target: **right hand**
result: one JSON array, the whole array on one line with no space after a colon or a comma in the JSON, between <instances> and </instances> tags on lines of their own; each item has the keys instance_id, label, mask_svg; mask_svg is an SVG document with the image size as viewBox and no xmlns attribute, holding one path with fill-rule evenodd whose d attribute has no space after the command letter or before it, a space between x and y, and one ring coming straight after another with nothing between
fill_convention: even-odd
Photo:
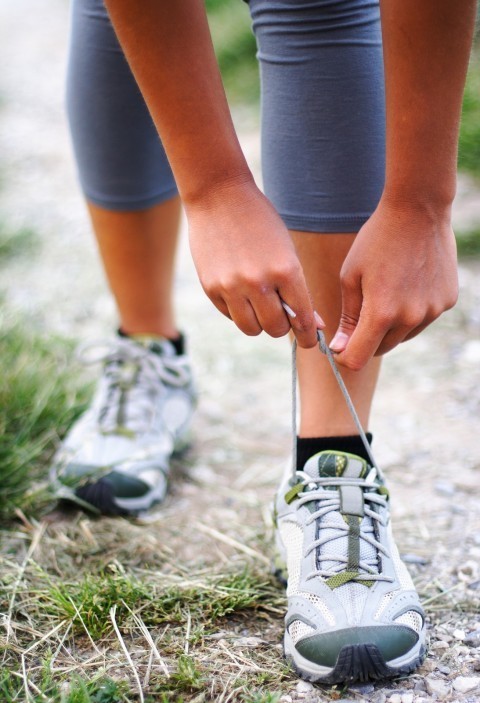
<instances>
[{"instance_id":1,"label":"right hand","mask_svg":"<svg viewBox=\"0 0 480 703\"><path fill-rule=\"evenodd\" d=\"M230 319L247 335L258 335L263 330L273 337L283 336L292 329L300 346L307 348L317 345L317 329L324 327L324 323L314 311L303 272L288 231L271 204L250 180L224 186L208 197L186 206L188 219L191 251L202 287L217 308ZM283 300L297 315L293 318L288 316L282 305Z\"/></svg>"}]
</instances>

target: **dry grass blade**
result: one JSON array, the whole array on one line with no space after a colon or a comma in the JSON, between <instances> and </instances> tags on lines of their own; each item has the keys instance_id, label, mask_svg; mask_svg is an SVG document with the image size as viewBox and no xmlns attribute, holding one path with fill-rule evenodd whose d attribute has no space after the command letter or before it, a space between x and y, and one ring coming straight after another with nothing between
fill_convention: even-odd
<instances>
[{"instance_id":1,"label":"dry grass blade","mask_svg":"<svg viewBox=\"0 0 480 703\"><path fill-rule=\"evenodd\" d=\"M67 621L61 621L60 623L34 643L24 651L24 656L47 640L49 639L65 625Z\"/></svg>"},{"instance_id":2,"label":"dry grass blade","mask_svg":"<svg viewBox=\"0 0 480 703\"><path fill-rule=\"evenodd\" d=\"M168 668L159 652L156 644L149 630L143 621L128 605L123 599L122 602L125 607L132 616L134 620L140 629L143 635L150 646L151 650L151 656L154 655L157 659L166 677L169 678L170 674ZM165 633L166 629L163 631Z\"/></svg>"},{"instance_id":3,"label":"dry grass blade","mask_svg":"<svg viewBox=\"0 0 480 703\"><path fill-rule=\"evenodd\" d=\"M144 697L143 690L139 675L124 641L117 624L115 614L116 616L116 604L110 610L110 616L114 630L123 651L130 667L131 668L136 682L138 687L140 702L144 703Z\"/></svg>"},{"instance_id":4,"label":"dry grass blade","mask_svg":"<svg viewBox=\"0 0 480 703\"><path fill-rule=\"evenodd\" d=\"M225 544L233 547L239 551L244 553L256 559L269 566L270 566L270 560L262 554L248 546L202 523L197 522L195 527L202 532Z\"/></svg>"},{"instance_id":5,"label":"dry grass blade","mask_svg":"<svg viewBox=\"0 0 480 703\"><path fill-rule=\"evenodd\" d=\"M10 635L13 631L11 625L12 617L17 591L26 569L43 536L46 529L46 523L41 523L34 532L31 543L24 560L21 566L13 587L11 598L10 597L9 607L5 623L7 631L7 643L8 645Z\"/></svg>"}]
</instances>

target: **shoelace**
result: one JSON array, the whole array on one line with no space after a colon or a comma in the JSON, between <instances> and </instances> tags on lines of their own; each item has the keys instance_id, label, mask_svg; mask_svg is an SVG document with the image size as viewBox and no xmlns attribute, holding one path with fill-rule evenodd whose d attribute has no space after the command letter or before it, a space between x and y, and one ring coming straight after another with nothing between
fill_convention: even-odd
<instances>
[{"instance_id":1,"label":"shoelace","mask_svg":"<svg viewBox=\"0 0 480 703\"><path fill-rule=\"evenodd\" d=\"M79 352L79 358L85 364L103 362L105 366L104 378L106 382L103 401L98 410L98 422L102 432L106 434L113 433L130 434L145 432L149 430L156 411L156 402L158 395L165 392L165 386L176 387L186 386L190 379L189 371L178 357L157 354L140 345L134 345L131 341L120 339L114 342L92 342L83 346ZM98 353L92 354L92 350Z\"/></svg>"},{"instance_id":2,"label":"shoelace","mask_svg":"<svg viewBox=\"0 0 480 703\"><path fill-rule=\"evenodd\" d=\"M343 486L357 486L364 489L365 515L358 529L359 542L369 553L366 558L360 558L356 567L358 574L347 579L353 581L392 581L393 579L379 572L381 555L389 556L388 550L375 538L375 523L385 524L382 515L373 509L369 504L386 507L387 497L377 492L380 487L383 475L374 458L369 444L349 394L334 360L333 355L326 342L323 332L318 330L319 350L326 355L363 442L372 467L367 476L359 479L347 477L324 477L315 479L302 472L296 471L297 384L296 340L292 348L292 420L294 449L292 463L294 483L304 487L298 492L298 507L315 501L319 506L308 518L307 525L321 519L323 535L306 547L305 557L315 550L319 550L319 563L331 563L330 567L317 569L307 576L307 580L320 576L326 579L345 573L349 565L349 558L338 552L325 550L325 546L340 540L347 540L351 527L342 520L334 521L333 514L338 515L341 507L339 491L331 490ZM331 514L332 518L331 522L323 518Z\"/></svg>"},{"instance_id":3,"label":"shoelace","mask_svg":"<svg viewBox=\"0 0 480 703\"><path fill-rule=\"evenodd\" d=\"M374 468L378 477L383 480L384 476L374 457L369 443L349 394L334 359L333 354L326 342L324 334L322 330L317 330L317 335L320 352L326 355L330 365L358 431L361 438L370 461L371 466ZM297 343L295 338L292 347L292 438L293 442L292 455L292 469L294 478L296 473L296 462L297 456L296 439L297 417Z\"/></svg>"}]
</instances>

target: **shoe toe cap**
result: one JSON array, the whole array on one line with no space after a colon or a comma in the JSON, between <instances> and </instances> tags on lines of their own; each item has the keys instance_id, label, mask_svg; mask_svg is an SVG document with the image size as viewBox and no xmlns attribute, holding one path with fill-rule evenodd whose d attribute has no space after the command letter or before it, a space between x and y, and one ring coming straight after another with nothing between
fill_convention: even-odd
<instances>
[{"instance_id":1,"label":"shoe toe cap","mask_svg":"<svg viewBox=\"0 0 480 703\"><path fill-rule=\"evenodd\" d=\"M384 626L373 626L355 627L316 634L300 640L295 646L301 656L305 659L322 666L334 667L341 652L344 647L375 647L385 662L391 661L406 655L417 643L420 636L410 628L402 625L386 625Z\"/></svg>"}]
</instances>

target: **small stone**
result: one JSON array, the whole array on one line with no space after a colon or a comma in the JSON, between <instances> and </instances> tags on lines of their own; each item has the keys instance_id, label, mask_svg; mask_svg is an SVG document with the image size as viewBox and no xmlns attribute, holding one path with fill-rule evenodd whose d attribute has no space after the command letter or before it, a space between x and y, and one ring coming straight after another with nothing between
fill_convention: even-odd
<instances>
[{"instance_id":1,"label":"small stone","mask_svg":"<svg viewBox=\"0 0 480 703\"><path fill-rule=\"evenodd\" d=\"M480 659L475 659L473 663L473 669L476 671L480 671Z\"/></svg>"},{"instance_id":2,"label":"small stone","mask_svg":"<svg viewBox=\"0 0 480 703\"><path fill-rule=\"evenodd\" d=\"M447 481L437 481L434 485L435 491L440 494L450 497L455 494L455 486L451 483Z\"/></svg>"},{"instance_id":3,"label":"small stone","mask_svg":"<svg viewBox=\"0 0 480 703\"><path fill-rule=\"evenodd\" d=\"M480 647L480 630L476 630L467 634L464 639L465 644L466 644L471 647Z\"/></svg>"},{"instance_id":4,"label":"small stone","mask_svg":"<svg viewBox=\"0 0 480 703\"><path fill-rule=\"evenodd\" d=\"M403 554L401 555L402 559L405 563L424 565L428 563L428 560L420 555L407 553L408 554Z\"/></svg>"},{"instance_id":5,"label":"small stone","mask_svg":"<svg viewBox=\"0 0 480 703\"><path fill-rule=\"evenodd\" d=\"M480 677L476 676L470 677L459 676L453 680L453 688L457 691L461 693L466 693L475 689L480 685Z\"/></svg>"},{"instance_id":6,"label":"small stone","mask_svg":"<svg viewBox=\"0 0 480 703\"><path fill-rule=\"evenodd\" d=\"M426 687L424 681L425 680L418 680L414 685L414 690L416 693L420 692L424 692L426 691Z\"/></svg>"},{"instance_id":7,"label":"small stone","mask_svg":"<svg viewBox=\"0 0 480 703\"><path fill-rule=\"evenodd\" d=\"M445 633L439 632L438 632L436 636L438 640L448 643L452 642L453 638L449 635Z\"/></svg>"},{"instance_id":8,"label":"small stone","mask_svg":"<svg viewBox=\"0 0 480 703\"><path fill-rule=\"evenodd\" d=\"M255 648L265 644L265 641L260 638L252 636L244 636L233 642L234 647L244 647Z\"/></svg>"},{"instance_id":9,"label":"small stone","mask_svg":"<svg viewBox=\"0 0 480 703\"><path fill-rule=\"evenodd\" d=\"M296 689L296 690L299 695L304 696L313 692L314 690L314 686L310 683L306 681L301 680L297 682Z\"/></svg>"},{"instance_id":10,"label":"small stone","mask_svg":"<svg viewBox=\"0 0 480 703\"><path fill-rule=\"evenodd\" d=\"M360 683L358 684L354 684L350 686L349 685L349 690L362 695L367 695L373 693L375 689L373 684L366 684Z\"/></svg>"},{"instance_id":11,"label":"small stone","mask_svg":"<svg viewBox=\"0 0 480 703\"><path fill-rule=\"evenodd\" d=\"M388 700L389 703L402 703L402 697L399 693L395 693L391 695Z\"/></svg>"},{"instance_id":12,"label":"small stone","mask_svg":"<svg viewBox=\"0 0 480 703\"><path fill-rule=\"evenodd\" d=\"M431 695L435 695L439 700L444 700L448 696L449 692L449 686L443 681L430 676L425 679L426 688L427 692Z\"/></svg>"},{"instance_id":13,"label":"small stone","mask_svg":"<svg viewBox=\"0 0 480 703\"><path fill-rule=\"evenodd\" d=\"M448 649L449 649L450 646L447 642L443 641L436 641L431 644L431 649L435 651L439 650Z\"/></svg>"},{"instance_id":14,"label":"small stone","mask_svg":"<svg viewBox=\"0 0 480 703\"><path fill-rule=\"evenodd\" d=\"M465 632L464 630L456 629L453 631L453 635L455 639L462 641L465 639Z\"/></svg>"},{"instance_id":15,"label":"small stone","mask_svg":"<svg viewBox=\"0 0 480 703\"><path fill-rule=\"evenodd\" d=\"M401 699L401 703L413 703L414 699L414 694L412 693L403 693Z\"/></svg>"},{"instance_id":16,"label":"small stone","mask_svg":"<svg viewBox=\"0 0 480 703\"><path fill-rule=\"evenodd\" d=\"M288 694L284 694L279 700L279 703L293 703L293 701L292 697Z\"/></svg>"},{"instance_id":17,"label":"small stone","mask_svg":"<svg viewBox=\"0 0 480 703\"><path fill-rule=\"evenodd\" d=\"M449 667L441 665L439 665L438 667L437 665L437 670L441 673L447 676L450 674L451 670Z\"/></svg>"}]
</instances>

